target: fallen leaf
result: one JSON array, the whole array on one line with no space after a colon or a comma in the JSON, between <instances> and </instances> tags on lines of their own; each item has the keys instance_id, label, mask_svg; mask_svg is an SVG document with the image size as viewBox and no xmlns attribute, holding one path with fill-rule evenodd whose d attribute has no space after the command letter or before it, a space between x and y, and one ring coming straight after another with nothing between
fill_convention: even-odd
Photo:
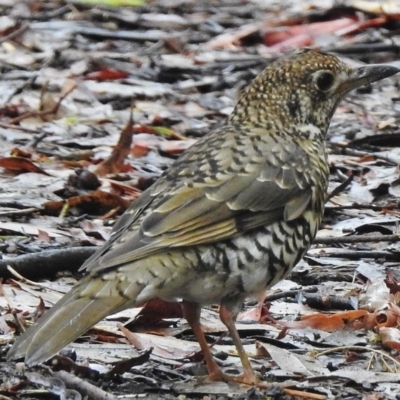
<instances>
[{"instance_id":1,"label":"fallen leaf","mask_svg":"<svg viewBox=\"0 0 400 400\"><path fill-rule=\"evenodd\" d=\"M168 359L181 360L188 357L197 351L199 348L197 343L174 338L172 337L165 337L142 333L135 333L120 325L119 328L123 333L129 342L139 350L143 350L153 348L153 354Z\"/></svg>"},{"instance_id":2,"label":"fallen leaf","mask_svg":"<svg viewBox=\"0 0 400 400\"><path fill-rule=\"evenodd\" d=\"M108 159L104 160L96 167L95 172L98 176L102 176L115 173L121 172L124 162L130 151L131 146L132 142L133 132L133 114L131 108L130 118L127 124L121 132L119 140L117 144Z\"/></svg>"},{"instance_id":3,"label":"fallen leaf","mask_svg":"<svg viewBox=\"0 0 400 400\"><path fill-rule=\"evenodd\" d=\"M130 205L131 201L126 200L121 197L114 194L98 190L89 194L78 196L73 196L66 200L69 207L81 207L93 214L97 214L98 215L111 209L118 208L122 214ZM57 202L53 201L44 203L43 205L48 211L57 212L61 212L65 205L64 201Z\"/></svg>"},{"instance_id":4,"label":"fallen leaf","mask_svg":"<svg viewBox=\"0 0 400 400\"><path fill-rule=\"evenodd\" d=\"M259 344L258 342L257 347L264 347L266 351L271 357L274 362L284 371L289 374L300 374L305 376L324 375L330 372L328 369L322 366L318 361L313 358L297 354L295 355L287 350L270 344L265 343Z\"/></svg>"},{"instance_id":5,"label":"fallen leaf","mask_svg":"<svg viewBox=\"0 0 400 400\"><path fill-rule=\"evenodd\" d=\"M353 323L361 319L362 321L369 313L365 310L353 310L330 315L320 313L309 315L303 316L300 321L295 321L287 322L279 321L279 324L285 327L290 328L311 328L323 330L328 331L333 331L343 329Z\"/></svg>"},{"instance_id":6,"label":"fallen leaf","mask_svg":"<svg viewBox=\"0 0 400 400\"><path fill-rule=\"evenodd\" d=\"M14 171L23 172L33 172L42 174L50 176L48 173L41 168L37 166L31 161L25 158L19 157L5 157L0 159L0 167L10 170Z\"/></svg>"},{"instance_id":7,"label":"fallen leaf","mask_svg":"<svg viewBox=\"0 0 400 400\"><path fill-rule=\"evenodd\" d=\"M340 29L347 27L356 25L354 19L345 17L331 21L315 22L316 23L298 25L287 27L278 27L266 30L263 36L264 44L270 47L278 48L278 47L285 47L290 41L300 37L303 38L307 38L313 42L315 35L323 33L333 33Z\"/></svg>"},{"instance_id":8,"label":"fallen leaf","mask_svg":"<svg viewBox=\"0 0 400 400\"><path fill-rule=\"evenodd\" d=\"M162 325L166 323L171 326L171 322L164 321L164 319L175 318L183 318L182 310L181 305L177 302L168 302L161 299L153 299L145 304L135 319L130 325L130 329L134 326L140 326L143 328L144 326L151 327Z\"/></svg>"},{"instance_id":9,"label":"fallen leaf","mask_svg":"<svg viewBox=\"0 0 400 400\"><path fill-rule=\"evenodd\" d=\"M390 349L395 350L400 353L400 331L398 328L390 327L381 327L378 331L380 337L383 345L384 346Z\"/></svg>"},{"instance_id":10,"label":"fallen leaf","mask_svg":"<svg viewBox=\"0 0 400 400\"><path fill-rule=\"evenodd\" d=\"M103 68L103 69L89 73L84 76L84 80L95 80L99 81L104 80L115 80L127 78L130 75L126 72L124 71L114 70L116 69Z\"/></svg>"}]
</instances>

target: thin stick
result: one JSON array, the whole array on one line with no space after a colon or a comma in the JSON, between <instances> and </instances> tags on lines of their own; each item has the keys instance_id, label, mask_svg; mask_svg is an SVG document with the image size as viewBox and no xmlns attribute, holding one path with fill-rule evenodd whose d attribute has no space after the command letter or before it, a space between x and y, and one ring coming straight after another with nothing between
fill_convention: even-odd
<instances>
[{"instance_id":1,"label":"thin stick","mask_svg":"<svg viewBox=\"0 0 400 400\"><path fill-rule=\"evenodd\" d=\"M368 242L372 243L383 242L395 242L400 241L400 235L362 235L356 236L352 236L334 237L324 237L316 238L313 243L316 244L334 244L357 243L363 243Z\"/></svg>"},{"instance_id":2,"label":"thin stick","mask_svg":"<svg viewBox=\"0 0 400 400\"><path fill-rule=\"evenodd\" d=\"M367 348L363 346L358 346L355 345L351 346L341 346L325 350L321 352L316 354L315 357L319 357L319 356L335 352L337 351L354 350L370 351L380 355L389 359L396 365L400 368L400 363L396 359L380 350L375 349L371 348Z\"/></svg>"},{"instance_id":3,"label":"thin stick","mask_svg":"<svg viewBox=\"0 0 400 400\"><path fill-rule=\"evenodd\" d=\"M65 93L61 95L58 101L54 106L47 110L37 111L29 111L15 118L8 120L8 124L12 125L20 122L25 119L36 116L45 116L51 114L56 114L63 100L76 88L76 84L70 87Z\"/></svg>"}]
</instances>

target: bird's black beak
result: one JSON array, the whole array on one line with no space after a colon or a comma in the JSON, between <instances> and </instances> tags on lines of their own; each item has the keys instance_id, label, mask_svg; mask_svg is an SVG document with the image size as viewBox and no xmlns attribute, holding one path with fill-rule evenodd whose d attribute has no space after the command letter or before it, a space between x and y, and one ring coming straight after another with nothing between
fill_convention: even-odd
<instances>
[{"instance_id":1,"label":"bird's black beak","mask_svg":"<svg viewBox=\"0 0 400 400\"><path fill-rule=\"evenodd\" d=\"M350 71L347 79L339 86L339 90L343 95L347 93L352 90L362 86L385 78L393 75L400 72L400 69L391 65L383 64L370 64L372 65L361 66L363 67L354 68Z\"/></svg>"}]
</instances>

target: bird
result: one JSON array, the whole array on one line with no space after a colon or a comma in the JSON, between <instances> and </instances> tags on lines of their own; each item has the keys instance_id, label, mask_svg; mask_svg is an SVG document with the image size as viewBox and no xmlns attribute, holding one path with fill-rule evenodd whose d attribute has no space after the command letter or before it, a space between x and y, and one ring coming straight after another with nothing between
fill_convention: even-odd
<instances>
[{"instance_id":1,"label":"bird","mask_svg":"<svg viewBox=\"0 0 400 400\"><path fill-rule=\"evenodd\" d=\"M207 379L251 385L262 385L262 380L252 367L235 326L235 320L246 298L259 296L287 275L302 258L312 243L322 220L327 192L329 172L325 137L333 114L339 102L351 90L396 74L400 69L387 64L352 66L332 54L310 49L304 49L274 60L245 88L231 114L223 125L207 133L183 153L127 210L115 224L109 239L80 268L86 275L32 326L16 340L7 355L8 360L24 358L26 366L32 366L47 360L106 316L128 308L139 306L155 298L181 302L183 314L200 345L208 372ZM200 324L201 306L218 303L220 319L230 334L244 370L238 375L226 374L214 359Z\"/></svg>"}]
</instances>

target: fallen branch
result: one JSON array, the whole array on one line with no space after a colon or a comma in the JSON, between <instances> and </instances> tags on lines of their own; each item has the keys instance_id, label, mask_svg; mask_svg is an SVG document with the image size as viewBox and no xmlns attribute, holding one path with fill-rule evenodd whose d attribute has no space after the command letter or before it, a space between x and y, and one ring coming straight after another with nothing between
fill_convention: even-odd
<instances>
[{"instance_id":1,"label":"fallen branch","mask_svg":"<svg viewBox=\"0 0 400 400\"><path fill-rule=\"evenodd\" d=\"M58 272L67 270L72 272L76 272L84 262L87 259L97 250L97 247L72 247L72 248L53 250L47 250L36 253L27 254L11 258L0 260L0 277L7 279L13 277L12 273L6 268L10 265L19 273L26 278L36 280L55 276ZM370 258L374 259L379 258L398 261L400 260L400 254L387 251L356 251L337 249L330 249L317 254L308 254L312 258L325 257L337 257L353 259ZM352 236L336 238L319 238L315 240L314 244L329 244L346 243L369 242L389 242L400 241L400 236L396 235L368 236L365 235L361 236Z\"/></svg>"},{"instance_id":2,"label":"fallen branch","mask_svg":"<svg viewBox=\"0 0 400 400\"><path fill-rule=\"evenodd\" d=\"M337 249L331 249L327 250L324 250L319 253L305 255L312 258L331 257L353 259L358 260L363 258L372 259L376 259L380 258L393 261L400 261L400 253L396 253L388 251L356 251Z\"/></svg>"},{"instance_id":3,"label":"fallen branch","mask_svg":"<svg viewBox=\"0 0 400 400\"><path fill-rule=\"evenodd\" d=\"M313 244L336 244L357 243L364 243L368 242L372 243L383 242L395 242L400 241L400 235L360 235L358 236L354 236L332 237L322 237L318 238L318 237L314 240Z\"/></svg>"},{"instance_id":4,"label":"fallen branch","mask_svg":"<svg viewBox=\"0 0 400 400\"><path fill-rule=\"evenodd\" d=\"M355 345L350 345L348 346L341 346L328 349L320 352L314 355L315 357L319 357L323 355L329 354L338 351L369 351L380 355L383 357L387 358L394 363L394 364L398 369L400 366L400 362L390 355L380 350L368 347L361 346Z\"/></svg>"},{"instance_id":5,"label":"fallen branch","mask_svg":"<svg viewBox=\"0 0 400 400\"><path fill-rule=\"evenodd\" d=\"M269 302L279 300L277 299L293 298L297 297L299 294L306 293L315 293L319 290L317 286L312 286L306 288L291 290L275 292L270 294L265 297L264 302Z\"/></svg>"},{"instance_id":6,"label":"fallen branch","mask_svg":"<svg viewBox=\"0 0 400 400\"><path fill-rule=\"evenodd\" d=\"M331 143L331 147L339 150L339 154L348 155L350 156L361 157L371 156L378 160L381 160L389 163L390 164L398 165L400 162L400 157L395 155L388 152L385 155L381 153L379 154L372 152L357 150L348 147L350 143Z\"/></svg>"},{"instance_id":7,"label":"fallen branch","mask_svg":"<svg viewBox=\"0 0 400 400\"><path fill-rule=\"evenodd\" d=\"M95 400L117 400L118 397L110 393L108 393L96 386L72 374L65 371L59 371L54 373L54 376L62 380L65 384L67 388L73 389L77 391L87 398Z\"/></svg>"},{"instance_id":8,"label":"fallen branch","mask_svg":"<svg viewBox=\"0 0 400 400\"><path fill-rule=\"evenodd\" d=\"M73 247L73 248L54 250L48 250L37 253L26 254L18 257L0 260L0 277L5 279L13 277L12 273L6 268L11 265L15 270L26 278L35 279L48 278L56 275L58 272L66 270L74 272L78 270L85 260L89 258L97 249L97 247Z\"/></svg>"},{"instance_id":9,"label":"fallen branch","mask_svg":"<svg viewBox=\"0 0 400 400\"><path fill-rule=\"evenodd\" d=\"M372 53L385 52L392 52L397 54L400 50L400 46L392 43L361 43L357 44L344 45L340 47L334 46L328 46L320 49L323 51L330 52L335 52L339 54L351 54L349 55L358 54Z\"/></svg>"},{"instance_id":10,"label":"fallen branch","mask_svg":"<svg viewBox=\"0 0 400 400\"><path fill-rule=\"evenodd\" d=\"M10 41L15 39L19 36L23 34L29 29L29 25L28 23L24 23L23 25L14 31L7 35L1 38L0 39L0 44L5 42Z\"/></svg>"},{"instance_id":11,"label":"fallen branch","mask_svg":"<svg viewBox=\"0 0 400 400\"><path fill-rule=\"evenodd\" d=\"M46 110L35 110L29 111L19 116L9 120L8 124L12 125L16 124L15 125L24 120L31 117L41 117L53 114L56 114L63 100L76 88L76 84L73 84L67 91L61 95L59 99L55 105Z\"/></svg>"}]
</instances>

